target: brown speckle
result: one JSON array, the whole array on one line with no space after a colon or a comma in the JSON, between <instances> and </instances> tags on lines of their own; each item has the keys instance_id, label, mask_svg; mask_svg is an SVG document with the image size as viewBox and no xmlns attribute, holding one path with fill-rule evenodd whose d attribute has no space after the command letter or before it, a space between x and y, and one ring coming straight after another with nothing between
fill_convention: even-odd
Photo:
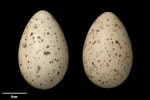
<instances>
[{"instance_id":1,"label":"brown speckle","mask_svg":"<svg viewBox=\"0 0 150 100\"><path fill-rule=\"evenodd\" d=\"M118 41L116 39L115 43L118 44Z\"/></svg>"},{"instance_id":2,"label":"brown speckle","mask_svg":"<svg viewBox=\"0 0 150 100\"><path fill-rule=\"evenodd\" d=\"M121 57L121 54L119 54L119 57Z\"/></svg>"},{"instance_id":3,"label":"brown speckle","mask_svg":"<svg viewBox=\"0 0 150 100\"><path fill-rule=\"evenodd\" d=\"M49 48L49 45L47 45L46 48Z\"/></svg>"},{"instance_id":4,"label":"brown speckle","mask_svg":"<svg viewBox=\"0 0 150 100\"><path fill-rule=\"evenodd\" d=\"M23 48L26 48L27 46L26 41L23 45L22 43Z\"/></svg>"},{"instance_id":5,"label":"brown speckle","mask_svg":"<svg viewBox=\"0 0 150 100\"><path fill-rule=\"evenodd\" d=\"M22 65L23 64L19 64L21 68Z\"/></svg>"},{"instance_id":6,"label":"brown speckle","mask_svg":"<svg viewBox=\"0 0 150 100\"><path fill-rule=\"evenodd\" d=\"M60 48L57 49L60 50Z\"/></svg>"},{"instance_id":7,"label":"brown speckle","mask_svg":"<svg viewBox=\"0 0 150 100\"><path fill-rule=\"evenodd\" d=\"M51 53L48 51L44 51L44 55L49 55Z\"/></svg>"},{"instance_id":8,"label":"brown speckle","mask_svg":"<svg viewBox=\"0 0 150 100\"><path fill-rule=\"evenodd\" d=\"M98 28L96 31L97 32L99 32Z\"/></svg>"},{"instance_id":9,"label":"brown speckle","mask_svg":"<svg viewBox=\"0 0 150 100\"><path fill-rule=\"evenodd\" d=\"M105 81L106 85L108 82L109 81Z\"/></svg>"},{"instance_id":10,"label":"brown speckle","mask_svg":"<svg viewBox=\"0 0 150 100\"><path fill-rule=\"evenodd\" d=\"M40 85L42 85L41 83Z\"/></svg>"},{"instance_id":11,"label":"brown speckle","mask_svg":"<svg viewBox=\"0 0 150 100\"><path fill-rule=\"evenodd\" d=\"M116 48L113 48L113 52L115 49Z\"/></svg>"},{"instance_id":12,"label":"brown speckle","mask_svg":"<svg viewBox=\"0 0 150 100\"><path fill-rule=\"evenodd\" d=\"M26 55L25 53L25 57L28 57L27 53Z\"/></svg>"},{"instance_id":13,"label":"brown speckle","mask_svg":"<svg viewBox=\"0 0 150 100\"><path fill-rule=\"evenodd\" d=\"M33 35L33 32L31 32L30 37Z\"/></svg>"},{"instance_id":14,"label":"brown speckle","mask_svg":"<svg viewBox=\"0 0 150 100\"><path fill-rule=\"evenodd\" d=\"M121 27L119 26L120 31L121 29Z\"/></svg>"},{"instance_id":15,"label":"brown speckle","mask_svg":"<svg viewBox=\"0 0 150 100\"><path fill-rule=\"evenodd\" d=\"M109 59L109 62L111 62L111 59Z\"/></svg>"},{"instance_id":16,"label":"brown speckle","mask_svg":"<svg viewBox=\"0 0 150 100\"><path fill-rule=\"evenodd\" d=\"M93 46L96 42L95 40L93 43Z\"/></svg>"},{"instance_id":17,"label":"brown speckle","mask_svg":"<svg viewBox=\"0 0 150 100\"><path fill-rule=\"evenodd\" d=\"M37 79L38 78L41 76L37 75Z\"/></svg>"},{"instance_id":18,"label":"brown speckle","mask_svg":"<svg viewBox=\"0 0 150 100\"><path fill-rule=\"evenodd\" d=\"M51 33L47 32L47 36L48 35Z\"/></svg>"},{"instance_id":19,"label":"brown speckle","mask_svg":"<svg viewBox=\"0 0 150 100\"><path fill-rule=\"evenodd\" d=\"M39 39L41 39L41 37L39 36L36 37Z\"/></svg>"},{"instance_id":20,"label":"brown speckle","mask_svg":"<svg viewBox=\"0 0 150 100\"><path fill-rule=\"evenodd\" d=\"M58 70L57 74L58 76L60 72Z\"/></svg>"},{"instance_id":21,"label":"brown speckle","mask_svg":"<svg viewBox=\"0 0 150 100\"><path fill-rule=\"evenodd\" d=\"M35 23L34 28L37 29L37 25Z\"/></svg>"},{"instance_id":22,"label":"brown speckle","mask_svg":"<svg viewBox=\"0 0 150 100\"><path fill-rule=\"evenodd\" d=\"M117 56L118 55L116 51L115 56Z\"/></svg>"},{"instance_id":23,"label":"brown speckle","mask_svg":"<svg viewBox=\"0 0 150 100\"><path fill-rule=\"evenodd\" d=\"M51 63L53 63L53 61L48 62Z\"/></svg>"},{"instance_id":24,"label":"brown speckle","mask_svg":"<svg viewBox=\"0 0 150 100\"><path fill-rule=\"evenodd\" d=\"M91 44L91 41L89 41L89 44Z\"/></svg>"},{"instance_id":25,"label":"brown speckle","mask_svg":"<svg viewBox=\"0 0 150 100\"><path fill-rule=\"evenodd\" d=\"M107 68L109 66L108 62L107 64Z\"/></svg>"},{"instance_id":26,"label":"brown speckle","mask_svg":"<svg viewBox=\"0 0 150 100\"><path fill-rule=\"evenodd\" d=\"M126 45L126 41L124 44Z\"/></svg>"},{"instance_id":27,"label":"brown speckle","mask_svg":"<svg viewBox=\"0 0 150 100\"><path fill-rule=\"evenodd\" d=\"M41 68L38 64L37 67L37 74L41 69Z\"/></svg>"},{"instance_id":28,"label":"brown speckle","mask_svg":"<svg viewBox=\"0 0 150 100\"><path fill-rule=\"evenodd\" d=\"M117 23L113 26L117 27L119 25Z\"/></svg>"},{"instance_id":29,"label":"brown speckle","mask_svg":"<svg viewBox=\"0 0 150 100\"><path fill-rule=\"evenodd\" d=\"M55 52L55 55L57 55L57 52Z\"/></svg>"},{"instance_id":30,"label":"brown speckle","mask_svg":"<svg viewBox=\"0 0 150 100\"><path fill-rule=\"evenodd\" d=\"M29 63L30 63L29 59L28 62Z\"/></svg>"},{"instance_id":31,"label":"brown speckle","mask_svg":"<svg viewBox=\"0 0 150 100\"><path fill-rule=\"evenodd\" d=\"M58 67L61 68L61 66Z\"/></svg>"}]
</instances>

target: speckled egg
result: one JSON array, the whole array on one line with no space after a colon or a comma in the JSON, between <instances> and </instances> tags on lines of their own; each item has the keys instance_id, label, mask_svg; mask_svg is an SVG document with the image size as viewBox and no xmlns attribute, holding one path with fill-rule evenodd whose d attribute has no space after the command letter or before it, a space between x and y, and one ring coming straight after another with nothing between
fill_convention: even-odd
<instances>
[{"instance_id":1,"label":"speckled egg","mask_svg":"<svg viewBox=\"0 0 150 100\"><path fill-rule=\"evenodd\" d=\"M63 78L67 70L68 66L68 58L69 52L68 54L68 49L64 34L61 29L61 28L55 18L49 12L44 10L41 10L36 13L35 13L27 24L24 30L20 41L18 54L19 66L21 73L26 81L32 86L38 89L43 89L41 90L49 89L57 85Z\"/></svg>"},{"instance_id":2,"label":"speckled egg","mask_svg":"<svg viewBox=\"0 0 150 100\"><path fill-rule=\"evenodd\" d=\"M83 49L83 64L85 72L90 81L96 85L103 88L113 88L118 86L121 84L126 80L129 75L130 71L132 67L133 57L131 42L129 38L128 34L123 24L120 20L114 13L110 12L104 12L96 19L90 28L86 37Z\"/></svg>"}]
</instances>

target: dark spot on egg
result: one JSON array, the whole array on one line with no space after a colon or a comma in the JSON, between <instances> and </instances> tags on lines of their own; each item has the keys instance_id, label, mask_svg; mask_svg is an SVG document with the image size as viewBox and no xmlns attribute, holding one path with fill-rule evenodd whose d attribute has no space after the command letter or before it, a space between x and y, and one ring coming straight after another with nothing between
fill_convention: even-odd
<instances>
[{"instance_id":1,"label":"dark spot on egg","mask_svg":"<svg viewBox=\"0 0 150 100\"><path fill-rule=\"evenodd\" d=\"M39 36L36 37L39 39L41 39L41 37Z\"/></svg>"},{"instance_id":2,"label":"dark spot on egg","mask_svg":"<svg viewBox=\"0 0 150 100\"><path fill-rule=\"evenodd\" d=\"M49 45L47 45L46 48L49 48Z\"/></svg>"},{"instance_id":3,"label":"dark spot on egg","mask_svg":"<svg viewBox=\"0 0 150 100\"><path fill-rule=\"evenodd\" d=\"M61 69L61 66L58 67Z\"/></svg>"},{"instance_id":4,"label":"dark spot on egg","mask_svg":"<svg viewBox=\"0 0 150 100\"><path fill-rule=\"evenodd\" d=\"M111 49L114 51L115 49L116 48Z\"/></svg>"},{"instance_id":5,"label":"dark spot on egg","mask_svg":"<svg viewBox=\"0 0 150 100\"><path fill-rule=\"evenodd\" d=\"M119 25L117 23L113 26L117 27Z\"/></svg>"},{"instance_id":6,"label":"dark spot on egg","mask_svg":"<svg viewBox=\"0 0 150 100\"><path fill-rule=\"evenodd\" d=\"M47 36L48 35L51 33L47 32Z\"/></svg>"},{"instance_id":7,"label":"dark spot on egg","mask_svg":"<svg viewBox=\"0 0 150 100\"><path fill-rule=\"evenodd\" d=\"M28 57L27 53L26 55L25 53L25 57Z\"/></svg>"},{"instance_id":8,"label":"dark spot on egg","mask_svg":"<svg viewBox=\"0 0 150 100\"><path fill-rule=\"evenodd\" d=\"M118 55L116 51L115 56L117 56Z\"/></svg>"},{"instance_id":9,"label":"dark spot on egg","mask_svg":"<svg viewBox=\"0 0 150 100\"><path fill-rule=\"evenodd\" d=\"M93 46L96 42L95 40L93 43Z\"/></svg>"},{"instance_id":10,"label":"dark spot on egg","mask_svg":"<svg viewBox=\"0 0 150 100\"><path fill-rule=\"evenodd\" d=\"M19 64L21 68L22 65L23 64Z\"/></svg>"},{"instance_id":11,"label":"dark spot on egg","mask_svg":"<svg viewBox=\"0 0 150 100\"><path fill-rule=\"evenodd\" d=\"M44 51L44 55L49 55L51 53L48 51Z\"/></svg>"},{"instance_id":12,"label":"dark spot on egg","mask_svg":"<svg viewBox=\"0 0 150 100\"><path fill-rule=\"evenodd\" d=\"M30 37L33 35L33 32L31 32Z\"/></svg>"},{"instance_id":13,"label":"dark spot on egg","mask_svg":"<svg viewBox=\"0 0 150 100\"><path fill-rule=\"evenodd\" d=\"M91 44L91 41L89 41L89 44Z\"/></svg>"},{"instance_id":14,"label":"dark spot on egg","mask_svg":"<svg viewBox=\"0 0 150 100\"><path fill-rule=\"evenodd\" d=\"M41 42L45 41L43 40L45 39L41 39Z\"/></svg>"},{"instance_id":15,"label":"dark spot on egg","mask_svg":"<svg viewBox=\"0 0 150 100\"><path fill-rule=\"evenodd\" d=\"M97 29L96 32L99 32L99 29Z\"/></svg>"},{"instance_id":16,"label":"dark spot on egg","mask_svg":"<svg viewBox=\"0 0 150 100\"><path fill-rule=\"evenodd\" d=\"M109 67L109 64L107 62L107 67Z\"/></svg>"},{"instance_id":17,"label":"dark spot on egg","mask_svg":"<svg viewBox=\"0 0 150 100\"><path fill-rule=\"evenodd\" d=\"M108 21L111 19L106 19Z\"/></svg>"},{"instance_id":18,"label":"dark spot on egg","mask_svg":"<svg viewBox=\"0 0 150 100\"><path fill-rule=\"evenodd\" d=\"M53 63L53 60L49 62L49 63Z\"/></svg>"},{"instance_id":19,"label":"dark spot on egg","mask_svg":"<svg viewBox=\"0 0 150 100\"><path fill-rule=\"evenodd\" d=\"M108 82L109 81L105 81L106 85Z\"/></svg>"},{"instance_id":20,"label":"dark spot on egg","mask_svg":"<svg viewBox=\"0 0 150 100\"><path fill-rule=\"evenodd\" d=\"M27 47L27 43L25 42L26 43L22 44L23 48L26 48Z\"/></svg>"},{"instance_id":21,"label":"dark spot on egg","mask_svg":"<svg viewBox=\"0 0 150 100\"><path fill-rule=\"evenodd\" d=\"M116 39L115 43L118 44L118 41Z\"/></svg>"},{"instance_id":22,"label":"dark spot on egg","mask_svg":"<svg viewBox=\"0 0 150 100\"><path fill-rule=\"evenodd\" d=\"M41 83L40 85L42 85Z\"/></svg>"},{"instance_id":23,"label":"dark spot on egg","mask_svg":"<svg viewBox=\"0 0 150 100\"><path fill-rule=\"evenodd\" d=\"M37 29L37 25L35 23L34 28Z\"/></svg>"},{"instance_id":24,"label":"dark spot on egg","mask_svg":"<svg viewBox=\"0 0 150 100\"><path fill-rule=\"evenodd\" d=\"M58 70L57 74L58 76L60 72Z\"/></svg>"},{"instance_id":25,"label":"dark spot on egg","mask_svg":"<svg viewBox=\"0 0 150 100\"><path fill-rule=\"evenodd\" d=\"M111 62L111 59L109 59L109 62Z\"/></svg>"},{"instance_id":26,"label":"dark spot on egg","mask_svg":"<svg viewBox=\"0 0 150 100\"><path fill-rule=\"evenodd\" d=\"M103 84L104 84L103 80L102 83Z\"/></svg>"},{"instance_id":27,"label":"dark spot on egg","mask_svg":"<svg viewBox=\"0 0 150 100\"><path fill-rule=\"evenodd\" d=\"M124 44L126 45L126 41Z\"/></svg>"},{"instance_id":28,"label":"dark spot on egg","mask_svg":"<svg viewBox=\"0 0 150 100\"><path fill-rule=\"evenodd\" d=\"M119 54L119 57L121 57L121 54Z\"/></svg>"}]
</instances>

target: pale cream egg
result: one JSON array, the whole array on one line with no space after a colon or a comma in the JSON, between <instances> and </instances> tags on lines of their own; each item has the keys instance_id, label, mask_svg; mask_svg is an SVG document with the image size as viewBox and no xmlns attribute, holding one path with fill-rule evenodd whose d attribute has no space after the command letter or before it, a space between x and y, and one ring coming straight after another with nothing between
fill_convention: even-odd
<instances>
[{"instance_id":1,"label":"pale cream egg","mask_svg":"<svg viewBox=\"0 0 150 100\"><path fill-rule=\"evenodd\" d=\"M120 20L114 13L110 12L104 12L97 18L91 26L86 37L83 49L83 64L85 72L90 81L96 85L103 88L112 88L118 86L124 82L127 78L130 72L132 65L133 59L133 55L131 43L130 39L126 30L123 24Z\"/></svg>"},{"instance_id":2,"label":"pale cream egg","mask_svg":"<svg viewBox=\"0 0 150 100\"><path fill-rule=\"evenodd\" d=\"M20 41L18 54L19 66L22 75L27 82L34 87L38 89L43 89L41 90L49 89L57 85L63 78L67 70L68 66L68 60L69 56L67 44L64 34L60 26L52 14L45 10L41 10L36 13L35 13L27 24L24 30Z\"/></svg>"}]
</instances>

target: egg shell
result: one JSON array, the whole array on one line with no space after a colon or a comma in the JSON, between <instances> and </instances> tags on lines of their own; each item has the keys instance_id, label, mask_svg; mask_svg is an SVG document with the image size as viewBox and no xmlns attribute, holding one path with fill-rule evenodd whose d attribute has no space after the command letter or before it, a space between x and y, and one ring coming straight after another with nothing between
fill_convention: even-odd
<instances>
[{"instance_id":1,"label":"egg shell","mask_svg":"<svg viewBox=\"0 0 150 100\"><path fill-rule=\"evenodd\" d=\"M128 34L123 24L120 20L114 13L110 12L104 12L94 21L90 28L86 37L83 49L83 66L86 74L90 81L96 85L103 88L113 88L118 86L124 82L127 78L128 77L131 70L133 59L133 54L132 49L131 42L129 38Z\"/></svg>"},{"instance_id":2,"label":"egg shell","mask_svg":"<svg viewBox=\"0 0 150 100\"><path fill-rule=\"evenodd\" d=\"M61 28L56 20L52 14L45 10L40 10L32 16L32 17L27 24L24 30L20 41L18 54L19 66L21 73L26 81L32 86L38 89L43 89L41 90L49 89L57 85L63 78L67 70L68 66L68 54L69 56L66 40Z\"/></svg>"}]
</instances>

